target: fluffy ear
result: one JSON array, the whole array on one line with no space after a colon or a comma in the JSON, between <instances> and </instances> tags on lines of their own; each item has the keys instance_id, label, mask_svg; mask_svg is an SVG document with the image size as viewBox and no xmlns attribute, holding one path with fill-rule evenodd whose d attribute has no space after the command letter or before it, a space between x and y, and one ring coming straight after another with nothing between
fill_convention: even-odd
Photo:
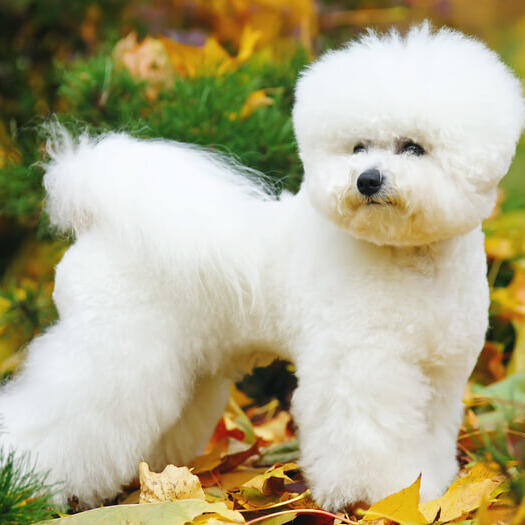
<instances>
[{"instance_id":1,"label":"fluffy ear","mask_svg":"<svg viewBox=\"0 0 525 525\"><path fill-rule=\"evenodd\" d=\"M479 164L479 154L487 160L487 168L494 183L506 173L525 124L525 109L521 83L496 54L479 41L447 28L433 32L429 23L413 27L405 36L394 30L383 35L370 31L340 50L328 52L303 73L297 85L293 120L302 160L318 148L343 148L355 137L381 133L391 135L423 131L435 142L450 145L461 144L462 157Z\"/></svg>"}]
</instances>

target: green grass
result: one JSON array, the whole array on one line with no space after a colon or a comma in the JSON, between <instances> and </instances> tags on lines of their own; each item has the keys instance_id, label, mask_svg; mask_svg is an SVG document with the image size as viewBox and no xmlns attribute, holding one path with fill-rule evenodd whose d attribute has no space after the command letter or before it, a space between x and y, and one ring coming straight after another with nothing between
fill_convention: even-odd
<instances>
[{"instance_id":1,"label":"green grass","mask_svg":"<svg viewBox=\"0 0 525 525\"><path fill-rule=\"evenodd\" d=\"M0 524L5 525L21 525L30 524L54 517L55 513L51 501L51 491L46 482L46 475L36 473L28 457L17 457L11 452L0 451Z\"/></svg>"},{"instance_id":2,"label":"green grass","mask_svg":"<svg viewBox=\"0 0 525 525\"><path fill-rule=\"evenodd\" d=\"M109 55L100 55L70 64L61 71L58 92L63 112L56 115L57 120L62 123L74 134L87 130L94 133L110 130L125 130L139 137L161 137L201 145L231 155L242 164L263 172L272 179L294 192L301 181L302 169L297 153L291 118L293 91L298 74L307 61L306 53L299 51L281 62L267 62L256 56L235 72L216 77L201 77L193 79L178 79L171 89L162 91L156 100L152 101L145 96L144 85L134 80L127 71L117 69ZM29 229L35 229L39 220L43 195L41 184L43 169L38 162L45 158L42 147L44 140L41 128L42 121L37 121L16 131L15 141L22 154L22 163L8 166L0 171L0 214ZM268 89L274 104L260 108L245 120L237 116L250 93L258 89Z\"/></svg>"}]
</instances>

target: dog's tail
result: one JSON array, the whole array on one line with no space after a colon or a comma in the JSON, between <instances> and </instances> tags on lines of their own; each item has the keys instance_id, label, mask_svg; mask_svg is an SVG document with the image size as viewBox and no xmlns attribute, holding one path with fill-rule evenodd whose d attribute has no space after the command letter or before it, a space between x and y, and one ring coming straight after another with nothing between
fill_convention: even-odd
<instances>
[{"instance_id":1,"label":"dog's tail","mask_svg":"<svg viewBox=\"0 0 525 525\"><path fill-rule=\"evenodd\" d=\"M275 200L272 189L264 183L262 175L252 170L242 167L223 157L192 145L163 140L138 140L124 133L108 133L94 138L85 134L75 139L62 127L53 125L47 145L47 151L51 160L47 165L44 183L47 194L47 208L52 224L62 232L70 231L77 234L93 226L94 221L115 218L120 222L129 221L144 212L143 220L152 215L164 215L163 220L168 222L173 213L179 215L187 209L184 218L197 220L197 215L204 216L215 224L222 218L217 214L253 203L253 199L261 201Z\"/></svg>"},{"instance_id":2,"label":"dog's tail","mask_svg":"<svg viewBox=\"0 0 525 525\"><path fill-rule=\"evenodd\" d=\"M250 250L243 250L246 240L253 237L253 228L265 220L261 217L269 202L275 199L254 173L240 168L221 157L192 146L161 140L137 140L123 133L111 133L95 138L84 135L74 140L64 129L55 127L48 143L50 159L43 182L47 193L47 208L52 224L60 230L80 235L87 231L97 231L116 242L123 240L142 254L150 254L155 261L165 268L186 263L195 267L199 261L212 261L217 266L231 267L233 258L238 261L238 267L248 268L252 262L242 260L250 256Z\"/></svg>"}]
</instances>

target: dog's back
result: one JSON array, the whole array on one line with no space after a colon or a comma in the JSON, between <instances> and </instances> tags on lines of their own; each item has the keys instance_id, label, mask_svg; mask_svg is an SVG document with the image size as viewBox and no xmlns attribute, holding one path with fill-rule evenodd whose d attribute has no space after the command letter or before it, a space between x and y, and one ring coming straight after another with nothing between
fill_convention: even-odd
<instances>
[{"instance_id":1,"label":"dog's back","mask_svg":"<svg viewBox=\"0 0 525 525\"><path fill-rule=\"evenodd\" d=\"M51 158L44 180L48 198L47 207L52 224L61 231L73 232L78 238L87 232L95 232L113 243L121 243L150 262L153 268L175 270L182 279L187 270L194 276L195 272L220 272L235 286L250 287L257 278L257 261L247 261L255 254L247 246L255 231L264 227L276 199L253 171L241 168L219 156L193 146L162 140L138 140L122 133L112 133L95 139L85 136L75 140L59 129L48 148ZM253 268L253 275L246 275L249 268Z\"/></svg>"}]
</instances>

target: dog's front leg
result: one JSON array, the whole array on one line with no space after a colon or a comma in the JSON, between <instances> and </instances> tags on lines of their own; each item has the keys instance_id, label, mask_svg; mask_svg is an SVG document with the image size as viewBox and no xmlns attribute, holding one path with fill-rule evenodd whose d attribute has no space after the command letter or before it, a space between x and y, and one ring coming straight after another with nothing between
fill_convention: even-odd
<instances>
[{"instance_id":1,"label":"dog's front leg","mask_svg":"<svg viewBox=\"0 0 525 525\"><path fill-rule=\"evenodd\" d=\"M425 410L431 398L432 392L429 382L419 367L402 356L401 349L390 345L370 347L363 338L361 344L353 348L334 342L321 344L317 341L308 343L296 361L298 380L298 387L294 395L292 410L298 428L301 452L301 465L317 502L327 509L339 510L347 505L360 501L374 502L411 484L422 472L423 482L432 481L432 449L434 445Z\"/></svg>"}]
</instances>

